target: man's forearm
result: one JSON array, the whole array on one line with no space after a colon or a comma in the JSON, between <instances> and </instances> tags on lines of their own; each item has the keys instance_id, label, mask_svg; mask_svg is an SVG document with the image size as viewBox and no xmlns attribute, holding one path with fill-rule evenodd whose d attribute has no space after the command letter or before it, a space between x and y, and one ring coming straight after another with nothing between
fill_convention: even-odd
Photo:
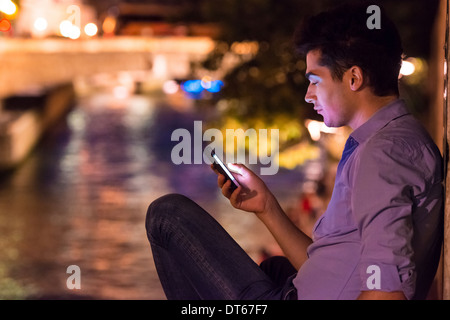
<instances>
[{"instance_id":1,"label":"man's forearm","mask_svg":"<svg viewBox=\"0 0 450 320\"><path fill-rule=\"evenodd\" d=\"M400 291L390 292L377 291L373 290L375 291L362 291L359 297L358 296L358 300L406 300L404 293Z\"/></svg>"},{"instance_id":2,"label":"man's forearm","mask_svg":"<svg viewBox=\"0 0 450 320\"><path fill-rule=\"evenodd\" d=\"M312 242L311 238L309 237L299 229L295 225L284 212L274 197L268 206L268 208L265 212L257 214L258 218L263 222L274 237L286 256L294 267L298 270L307 259L307 248Z\"/></svg>"}]
</instances>

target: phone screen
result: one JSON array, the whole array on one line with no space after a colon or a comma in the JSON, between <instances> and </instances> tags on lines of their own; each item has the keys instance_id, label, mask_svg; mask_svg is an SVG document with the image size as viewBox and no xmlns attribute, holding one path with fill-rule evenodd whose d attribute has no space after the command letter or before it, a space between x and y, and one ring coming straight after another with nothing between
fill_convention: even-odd
<instances>
[{"instance_id":1,"label":"phone screen","mask_svg":"<svg viewBox=\"0 0 450 320\"><path fill-rule=\"evenodd\" d=\"M239 185L239 184L235 178L226 166L217 155L214 151L211 151L211 156L213 157L214 161L214 167L229 180L232 182L231 187L232 190L236 189Z\"/></svg>"}]
</instances>

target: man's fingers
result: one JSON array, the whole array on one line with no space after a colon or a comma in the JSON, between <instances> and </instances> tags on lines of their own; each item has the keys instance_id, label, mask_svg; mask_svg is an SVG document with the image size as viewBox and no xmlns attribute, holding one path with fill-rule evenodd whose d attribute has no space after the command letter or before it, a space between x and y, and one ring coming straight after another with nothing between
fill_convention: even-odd
<instances>
[{"instance_id":1,"label":"man's fingers","mask_svg":"<svg viewBox=\"0 0 450 320\"><path fill-rule=\"evenodd\" d=\"M240 164L228 163L227 166L230 171L239 175L243 177L244 178L248 177L251 173L251 172L244 164Z\"/></svg>"},{"instance_id":2,"label":"man's fingers","mask_svg":"<svg viewBox=\"0 0 450 320\"><path fill-rule=\"evenodd\" d=\"M239 195L241 191L242 187L243 186L238 186L231 194L229 198L230 202L233 206L237 208L239 205Z\"/></svg>"},{"instance_id":3,"label":"man's fingers","mask_svg":"<svg viewBox=\"0 0 450 320\"><path fill-rule=\"evenodd\" d=\"M211 164L210 166L213 171L217 174L219 174L219 173L216 169L214 165L215 164Z\"/></svg>"},{"instance_id":4,"label":"man's fingers","mask_svg":"<svg viewBox=\"0 0 450 320\"><path fill-rule=\"evenodd\" d=\"M230 198L230 197L232 193L232 191L230 187L231 187L231 180L228 180L223 184L222 189L222 193L226 198Z\"/></svg>"},{"instance_id":5,"label":"man's fingers","mask_svg":"<svg viewBox=\"0 0 450 320\"><path fill-rule=\"evenodd\" d=\"M226 180L225 176L219 173L218 174L217 182L219 187L222 188L224 185L226 181Z\"/></svg>"}]
</instances>

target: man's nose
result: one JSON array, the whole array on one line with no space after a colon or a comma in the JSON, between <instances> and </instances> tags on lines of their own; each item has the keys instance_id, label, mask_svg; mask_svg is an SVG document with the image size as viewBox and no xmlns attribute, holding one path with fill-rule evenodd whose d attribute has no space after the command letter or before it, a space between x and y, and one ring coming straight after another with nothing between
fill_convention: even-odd
<instances>
[{"instance_id":1,"label":"man's nose","mask_svg":"<svg viewBox=\"0 0 450 320\"><path fill-rule=\"evenodd\" d=\"M315 99L315 97L312 93L310 89L311 86L308 86L307 93L306 91L305 97L305 101L308 103L314 103Z\"/></svg>"}]
</instances>

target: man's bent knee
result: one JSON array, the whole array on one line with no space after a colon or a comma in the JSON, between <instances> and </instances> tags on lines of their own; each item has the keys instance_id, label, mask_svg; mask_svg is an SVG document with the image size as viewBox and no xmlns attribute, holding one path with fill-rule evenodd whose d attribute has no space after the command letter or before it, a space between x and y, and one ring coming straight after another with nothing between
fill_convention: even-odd
<instances>
[{"instance_id":1,"label":"man's bent knee","mask_svg":"<svg viewBox=\"0 0 450 320\"><path fill-rule=\"evenodd\" d=\"M167 194L153 201L149 206L147 211L146 220L146 229L148 234L153 230L152 227L154 228L160 226L162 221L167 219L171 217L175 214L180 212L180 208L185 208L187 204L193 201L183 195L179 194Z\"/></svg>"},{"instance_id":2,"label":"man's bent knee","mask_svg":"<svg viewBox=\"0 0 450 320\"><path fill-rule=\"evenodd\" d=\"M191 202L192 200L185 196L180 194L167 194L163 196L162 196L151 203L148 209L148 212L152 212L153 213L158 211L162 211L168 208L169 207L173 207L182 205L187 202Z\"/></svg>"}]
</instances>

